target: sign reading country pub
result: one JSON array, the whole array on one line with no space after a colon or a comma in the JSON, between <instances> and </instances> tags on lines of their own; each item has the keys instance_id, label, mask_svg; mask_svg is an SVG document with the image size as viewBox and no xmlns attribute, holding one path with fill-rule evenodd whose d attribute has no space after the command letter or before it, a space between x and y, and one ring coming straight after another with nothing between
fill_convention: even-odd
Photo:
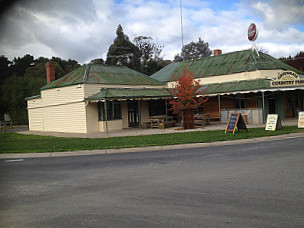
<instances>
[{"instance_id":1,"label":"sign reading country pub","mask_svg":"<svg viewBox=\"0 0 304 228\"><path fill-rule=\"evenodd\" d=\"M280 73L276 79L270 82L270 86L273 87L280 87L297 86L303 86L304 84L304 78L302 78L297 74L294 72L290 71L286 71L281 73Z\"/></svg>"}]
</instances>

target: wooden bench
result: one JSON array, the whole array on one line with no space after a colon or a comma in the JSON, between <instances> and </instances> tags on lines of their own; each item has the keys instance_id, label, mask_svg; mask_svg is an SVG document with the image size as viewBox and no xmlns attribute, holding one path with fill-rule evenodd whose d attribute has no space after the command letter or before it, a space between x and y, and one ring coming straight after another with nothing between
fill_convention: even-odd
<instances>
[{"instance_id":1,"label":"wooden bench","mask_svg":"<svg viewBox=\"0 0 304 228\"><path fill-rule=\"evenodd\" d=\"M157 119L153 120L155 119L152 119L149 121L142 122L142 128L146 129L147 128L159 128L159 123L160 123Z\"/></svg>"},{"instance_id":2,"label":"wooden bench","mask_svg":"<svg viewBox=\"0 0 304 228\"><path fill-rule=\"evenodd\" d=\"M194 125L198 125L203 126L210 124L210 115L208 114L195 114L194 117Z\"/></svg>"},{"instance_id":3,"label":"wooden bench","mask_svg":"<svg viewBox=\"0 0 304 228\"><path fill-rule=\"evenodd\" d=\"M167 121L160 123L159 124L159 128L162 128L163 129L167 127L175 127L177 123L177 121L173 120L169 120L171 121Z\"/></svg>"},{"instance_id":4,"label":"wooden bench","mask_svg":"<svg viewBox=\"0 0 304 228\"><path fill-rule=\"evenodd\" d=\"M151 122L149 121L145 121L147 122L142 122L142 128L147 129L145 128L151 127Z\"/></svg>"},{"instance_id":5,"label":"wooden bench","mask_svg":"<svg viewBox=\"0 0 304 228\"><path fill-rule=\"evenodd\" d=\"M159 128L159 122L160 124L159 120L155 119L151 119L150 122L150 127L153 128Z\"/></svg>"},{"instance_id":6,"label":"wooden bench","mask_svg":"<svg viewBox=\"0 0 304 228\"><path fill-rule=\"evenodd\" d=\"M218 115L210 115L210 121L220 121L220 116Z\"/></svg>"},{"instance_id":7,"label":"wooden bench","mask_svg":"<svg viewBox=\"0 0 304 228\"><path fill-rule=\"evenodd\" d=\"M211 121L220 121L220 115L217 113L209 113L205 115L209 115L210 122Z\"/></svg>"},{"instance_id":8,"label":"wooden bench","mask_svg":"<svg viewBox=\"0 0 304 228\"><path fill-rule=\"evenodd\" d=\"M202 126L202 127L207 125L207 124L206 120L200 119L194 119L194 125L197 126Z\"/></svg>"}]
</instances>

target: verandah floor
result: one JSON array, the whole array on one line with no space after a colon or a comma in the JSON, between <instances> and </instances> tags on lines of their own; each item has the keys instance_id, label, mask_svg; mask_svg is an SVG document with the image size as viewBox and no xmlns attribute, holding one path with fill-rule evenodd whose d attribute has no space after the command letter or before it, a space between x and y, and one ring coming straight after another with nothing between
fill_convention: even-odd
<instances>
[{"instance_id":1,"label":"verandah floor","mask_svg":"<svg viewBox=\"0 0 304 228\"><path fill-rule=\"evenodd\" d=\"M203 127L204 128L198 127L194 129L184 130L179 126L169 128L161 129L155 128L151 129L149 128L145 129L139 128L129 128L118 131L112 131L108 132L108 136L105 132L90 133L86 134L82 133L70 133L52 132L30 131L24 128L18 129L18 128L10 130L16 132L23 134L43 135L47 136L66 137L90 138L103 138L112 137L133 136L140 135L161 134L181 132L197 131L220 130L225 131L226 125L219 122L211 122L210 124ZM292 126L292 125L296 126L298 122L297 118L288 119L282 120L283 127L286 126ZM265 127L265 124L248 124L247 127L252 128Z\"/></svg>"}]
</instances>

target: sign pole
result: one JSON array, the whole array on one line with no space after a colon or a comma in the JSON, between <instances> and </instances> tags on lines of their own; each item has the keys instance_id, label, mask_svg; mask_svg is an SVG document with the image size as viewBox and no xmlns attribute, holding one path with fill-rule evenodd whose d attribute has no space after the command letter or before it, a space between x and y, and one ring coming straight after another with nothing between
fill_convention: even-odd
<instances>
[{"instance_id":1,"label":"sign pole","mask_svg":"<svg viewBox=\"0 0 304 228\"><path fill-rule=\"evenodd\" d=\"M254 42L257 39L258 35L258 31L257 26L253 23L251 23L248 29L248 40L252 42L252 51L254 51L255 50L258 56L259 57L260 57L256 46Z\"/></svg>"},{"instance_id":2,"label":"sign pole","mask_svg":"<svg viewBox=\"0 0 304 228\"><path fill-rule=\"evenodd\" d=\"M265 105L265 100L264 91L262 91L262 102L263 116L263 122L264 124L266 120Z\"/></svg>"},{"instance_id":3,"label":"sign pole","mask_svg":"<svg viewBox=\"0 0 304 228\"><path fill-rule=\"evenodd\" d=\"M108 119L107 112L107 108L106 99L104 102L105 119L105 126L106 124L105 129L106 127L105 131L106 129L106 134L108 137Z\"/></svg>"},{"instance_id":4,"label":"sign pole","mask_svg":"<svg viewBox=\"0 0 304 228\"><path fill-rule=\"evenodd\" d=\"M219 116L221 119L221 106L220 99L220 95L218 95L218 99L219 109Z\"/></svg>"}]
</instances>

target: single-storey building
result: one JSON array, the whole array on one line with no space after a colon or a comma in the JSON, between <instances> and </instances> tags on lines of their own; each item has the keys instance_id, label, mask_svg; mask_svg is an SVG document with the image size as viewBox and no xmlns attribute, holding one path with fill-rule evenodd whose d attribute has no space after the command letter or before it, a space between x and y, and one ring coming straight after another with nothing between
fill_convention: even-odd
<instances>
[{"instance_id":1,"label":"single-storey building","mask_svg":"<svg viewBox=\"0 0 304 228\"><path fill-rule=\"evenodd\" d=\"M281 119L297 116L298 111L302 111L304 107L304 82L303 73L298 70L267 54L249 49L225 54L217 50L214 55L203 59L180 62L173 62L150 77L122 66L109 66L101 64L91 64L85 65L71 72L62 78L55 80L54 67L51 63L46 63L48 84L42 88L39 95L27 98L29 121L29 129L35 131L50 131L84 133L113 131L135 126L139 127L153 116L168 115L168 105L167 100L172 98L170 91L174 86L177 78L182 75L185 66L195 74L195 80L200 80L201 88L210 99L198 111L209 115L213 119L226 123L231 112L239 112L245 115L248 123L263 123L268 113L278 113Z\"/></svg>"},{"instance_id":2,"label":"single-storey building","mask_svg":"<svg viewBox=\"0 0 304 228\"><path fill-rule=\"evenodd\" d=\"M165 98L171 97L170 93L163 84L156 80L143 74L123 66L109 66L101 64L93 64L85 65L71 72L58 80L54 80L55 78L54 66L50 62L46 64L48 84L41 89L39 95L27 98L27 104L29 120L29 130L36 131L48 131L63 132L84 133L112 131L135 126L140 126L142 122L149 120L149 116L163 114L165 111Z\"/></svg>"},{"instance_id":3,"label":"single-storey building","mask_svg":"<svg viewBox=\"0 0 304 228\"><path fill-rule=\"evenodd\" d=\"M271 56L264 53L249 49L249 50L238 51L225 54L222 54L220 50L215 50L215 55L203 59L181 62L174 62L154 74L150 77L167 84L167 88L173 88L176 82L175 78L181 76L185 65L195 74L195 80L199 80L202 89L209 98L208 102L204 104L201 113L209 114L211 118L221 120L222 123L226 123L231 112L241 112L247 117L247 122L256 124L264 122L267 114L277 113L283 119L297 116L298 112L303 110L304 104L304 81L303 72L296 69Z\"/></svg>"}]
</instances>

